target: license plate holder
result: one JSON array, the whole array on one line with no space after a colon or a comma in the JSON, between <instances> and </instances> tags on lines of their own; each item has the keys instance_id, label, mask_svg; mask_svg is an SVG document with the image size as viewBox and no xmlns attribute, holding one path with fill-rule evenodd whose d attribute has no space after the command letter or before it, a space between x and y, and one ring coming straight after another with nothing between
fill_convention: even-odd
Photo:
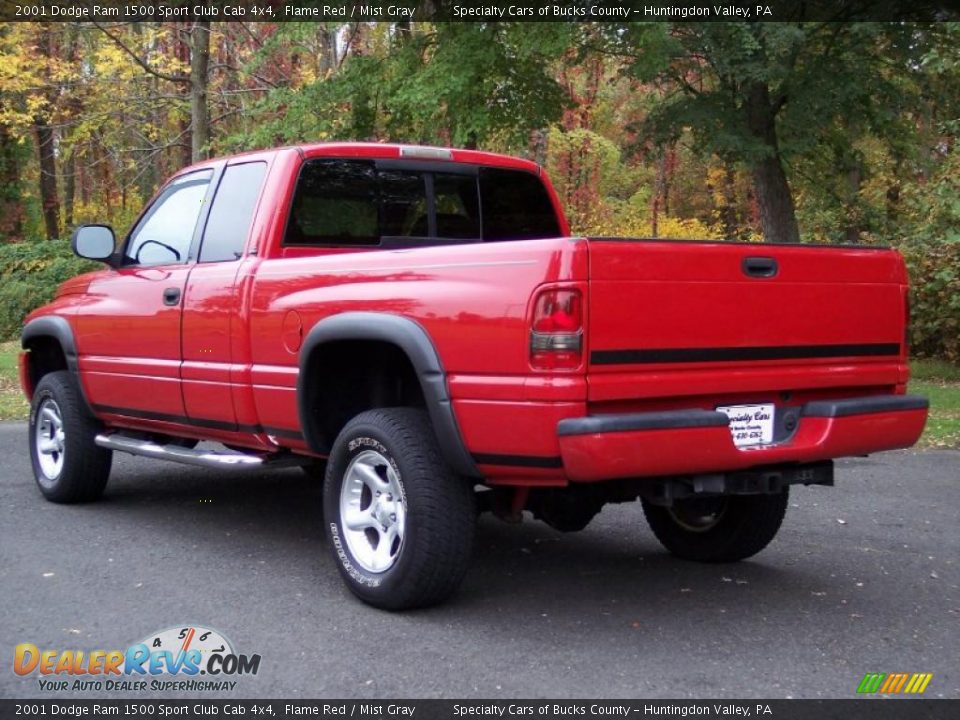
<instances>
[{"instance_id":1,"label":"license plate holder","mask_svg":"<svg viewBox=\"0 0 960 720\"><path fill-rule=\"evenodd\" d=\"M775 405L771 403L724 406L717 406L716 411L726 414L730 421L730 430L734 445L739 448L773 443L774 429Z\"/></svg>"}]
</instances>

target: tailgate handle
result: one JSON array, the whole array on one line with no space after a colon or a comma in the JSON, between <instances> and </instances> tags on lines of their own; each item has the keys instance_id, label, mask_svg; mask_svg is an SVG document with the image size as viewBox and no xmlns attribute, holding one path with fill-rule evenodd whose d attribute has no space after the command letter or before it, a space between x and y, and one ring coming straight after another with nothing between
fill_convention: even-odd
<instances>
[{"instance_id":1,"label":"tailgate handle","mask_svg":"<svg viewBox=\"0 0 960 720\"><path fill-rule=\"evenodd\" d=\"M742 269L745 274L752 277L768 278L776 276L778 269L778 265L776 259L769 257L745 257L742 263Z\"/></svg>"}]
</instances>

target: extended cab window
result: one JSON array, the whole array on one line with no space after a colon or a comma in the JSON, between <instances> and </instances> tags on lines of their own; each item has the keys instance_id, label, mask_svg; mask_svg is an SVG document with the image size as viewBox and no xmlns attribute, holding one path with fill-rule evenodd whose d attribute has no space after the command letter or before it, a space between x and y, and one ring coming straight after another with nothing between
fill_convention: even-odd
<instances>
[{"instance_id":1,"label":"extended cab window","mask_svg":"<svg viewBox=\"0 0 960 720\"><path fill-rule=\"evenodd\" d=\"M148 265L179 263L187 260L190 247L212 174L212 170L202 170L176 178L167 185L139 221L130 234L125 253L126 261L131 264Z\"/></svg>"},{"instance_id":2,"label":"extended cab window","mask_svg":"<svg viewBox=\"0 0 960 720\"><path fill-rule=\"evenodd\" d=\"M312 161L303 167L299 178L284 242L288 244L352 245L366 246L380 244L379 199L376 171L373 163L360 161L334 161Z\"/></svg>"},{"instance_id":3,"label":"extended cab window","mask_svg":"<svg viewBox=\"0 0 960 720\"><path fill-rule=\"evenodd\" d=\"M217 187L205 229L199 258L199 262L212 262L236 260L241 257L250 229L266 170L266 162L250 162L227 167Z\"/></svg>"},{"instance_id":4,"label":"extended cab window","mask_svg":"<svg viewBox=\"0 0 960 720\"><path fill-rule=\"evenodd\" d=\"M522 171L495 170L460 164L447 171L440 168L417 169L415 165L398 169L394 162L379 168L374 161L321 159L307 162L302 168L293 201L284 242L288 245L404 247L452 242L544 238L560 235L559 226L548 194L537 176Z\"/></svg>"}]
</instances>

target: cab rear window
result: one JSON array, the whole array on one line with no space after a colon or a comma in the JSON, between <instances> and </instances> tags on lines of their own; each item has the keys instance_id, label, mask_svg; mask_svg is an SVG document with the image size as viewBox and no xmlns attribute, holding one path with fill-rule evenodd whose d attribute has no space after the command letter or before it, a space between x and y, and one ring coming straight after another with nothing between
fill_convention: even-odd
<instances>
[{"instance_id":1,"label":"cab rear window","mask_svg":"<svg viewBox=\"0 0 960 720\"><path fill-rule=\"evenodd\" d=\"M406 247L436 244L558 237L560 229L549 197L539 178L528 172L459 165L421 169L414 165L347 159L319 159L306 162L299 176L284 239L285 245L306 246Z\"/></svg>"}]
</instances>

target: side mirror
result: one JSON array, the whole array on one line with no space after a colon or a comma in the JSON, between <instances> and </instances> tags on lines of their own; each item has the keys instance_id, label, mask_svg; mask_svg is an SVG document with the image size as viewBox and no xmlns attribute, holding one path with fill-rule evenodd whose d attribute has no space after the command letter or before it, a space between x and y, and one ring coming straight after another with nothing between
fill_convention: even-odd
<instances>
[{"instance_id":1,"label":"side mirror","mask_svg":"<svg viewBox=\"0 0 960 720\"><path fill-rule=\"evenodd\" d=\"M73 233L71 240L71 246L74 253L81 258L108 263L114 254L115 250L115 236L111 227L104 225L81 225Z\"/></svg>"}]
</instances>

